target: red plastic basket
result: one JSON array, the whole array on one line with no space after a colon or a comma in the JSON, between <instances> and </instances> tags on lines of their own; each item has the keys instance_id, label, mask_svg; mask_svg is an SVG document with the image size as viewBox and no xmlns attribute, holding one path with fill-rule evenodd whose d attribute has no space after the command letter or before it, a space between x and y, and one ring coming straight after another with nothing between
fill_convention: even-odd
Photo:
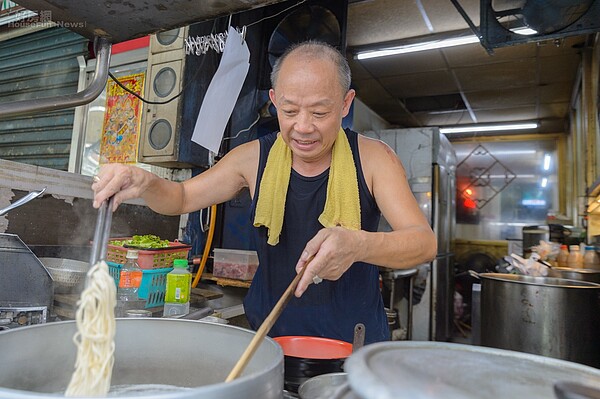
<instances>
[{"instance_id":1,"label":"red plastic basket","mask_svg":"<svg viewBox=\"0 0 600 399\"><path fill-rule=\"evenodd\" d=\"M132 249L138 250L138 263L141 269L157 269L173 267L173 261L176 259L187 259L191 246L177 242L169 242L169 248L151 249L138 249L134 247L126 247L108 244L107 253L107 261L121 264L125 264L127 250ZM120 241L131 239L131 237L123 238L111 238L108 242L117 240Z\"/></svg>"}]
</instances>

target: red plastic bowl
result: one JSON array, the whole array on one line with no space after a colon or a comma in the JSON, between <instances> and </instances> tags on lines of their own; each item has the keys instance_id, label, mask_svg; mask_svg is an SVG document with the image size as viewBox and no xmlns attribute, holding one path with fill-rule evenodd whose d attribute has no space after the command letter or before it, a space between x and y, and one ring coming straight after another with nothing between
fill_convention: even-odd
<instances>
[{"instance_id":1,"label":"red plastic bowl","mask_svg":"<svg viewBox=\"0 0 600 399\"><path fill-rule=\"evenodd\" d=\"M320 337L304 336L281 336L273 338L283 349L284 355L309 359L341 359L349 357L352 353L352 344L344 341Z\"/></svg>"}]
</instances>

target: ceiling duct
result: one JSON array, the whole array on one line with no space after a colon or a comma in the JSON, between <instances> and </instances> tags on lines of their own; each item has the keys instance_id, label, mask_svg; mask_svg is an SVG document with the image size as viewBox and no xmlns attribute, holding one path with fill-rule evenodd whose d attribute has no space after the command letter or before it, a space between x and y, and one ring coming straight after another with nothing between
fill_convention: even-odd
<instances>
[{"instance_id":1,"label":"ceiling duct","mask_svg":"<svg viewBox=\"0 0 600 399\"><path fill-rule=\"evenodd\" d=\"M590 33L600 30L600 0L481 0L480 5L481 32L483 45L489 50L495 48L531 42L562 38L568 36Z\"/></svg>"},{"instance_id":2,"label":"ceiling duct","mask_svg":"<svg viewBox=\"0 0 600 399\"><path fill-rule=\"evenodd\" d=\"M409 111L413 113L424 112L433 114L440 113L460 111L463 111L467 109L462 96L458 93L452 93L452 94L429 96L414 97L406 98L402 100Z\"/></svg>"}]
</instances>

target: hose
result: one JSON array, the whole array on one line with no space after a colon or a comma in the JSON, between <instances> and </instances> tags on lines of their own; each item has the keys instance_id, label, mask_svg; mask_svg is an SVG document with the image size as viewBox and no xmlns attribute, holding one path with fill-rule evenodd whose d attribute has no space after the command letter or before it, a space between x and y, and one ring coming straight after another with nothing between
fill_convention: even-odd
<instances>
[{"instance_id":1,"label":"hose","mask_svg":"<svg viewBox=\"0 0 600 399\"><path fill-rule=\"evenodd\" d=\"M217 205L212 205L210 209L210 217L209 228L203 254L198 270L192 283L192 287L196 288L200 280L205 266L210 252L216 224Z\"/></svg>"}]
</instances>

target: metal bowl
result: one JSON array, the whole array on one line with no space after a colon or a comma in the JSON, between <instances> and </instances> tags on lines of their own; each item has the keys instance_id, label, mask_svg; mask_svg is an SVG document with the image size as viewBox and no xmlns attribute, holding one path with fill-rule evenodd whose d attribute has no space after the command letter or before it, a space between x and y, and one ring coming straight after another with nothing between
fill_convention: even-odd
<instances>
[{"instance_id":1,"label":"metal bowl","mask_svg":"<svg viewBox=\"0 0 600 399\"><path fill-rule=\"evenodd\" d=\"M54 282L54 293L70 293L78 290L78 288L82 286L85 280L87 272L90 268L88 262L79 261L70 259L58 258L38 258L42 263L50 274Z\"/></svg>"}]
</instances>

